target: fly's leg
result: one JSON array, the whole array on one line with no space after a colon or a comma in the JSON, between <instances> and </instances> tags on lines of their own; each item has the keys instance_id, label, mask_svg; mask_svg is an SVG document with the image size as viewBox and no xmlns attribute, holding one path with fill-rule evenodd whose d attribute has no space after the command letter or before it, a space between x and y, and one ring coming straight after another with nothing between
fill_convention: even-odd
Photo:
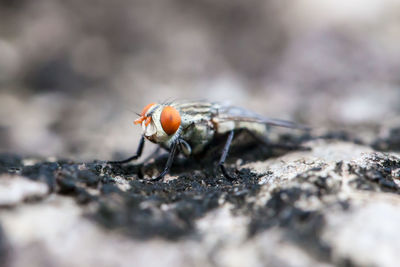
<instances>
[{"instance_id":1,"label":"fly's leg","mask_svg":"<svg viewBox=\"0 0 400 267\"><path fill-rule=\"evenodd\" d=\"M176 143L173 143L168 159L166 165L164 169L160 175L156 177L151 179L153 181L158 181L164 177L169 171L172 165L174 157L175 156L178 144L178 142L174 142Z\"/></svg>"},{"instance_id":2,"label":"fly's leg","mask_svg":"<svg viewBox=\"0 0 400 267\"><path fill-rule=\"evenodd\" d=\"M218 165L220 168L223 175L229 180L235 180L235 178L234 178L228 174L226 169L224 165L225 161L229 151L230 146L234 136L234 132L232 129L229 134L225 145L219 162Z\"/></svg>"},{"instance_id":3,"label":"fly's leg","mask_svg":"<svg viewBox=\"0 0 400 267\"><path fill-rule=\"evenodd\" d=\"M138 159L141 155L142 154L145 140L145 138L146 137L142 136L139 142L139 143L136 154L124 160L118 161L109 161L106 163L113 164L122 164L130 162L130 161Z\"/></svg>"}]
</instances>

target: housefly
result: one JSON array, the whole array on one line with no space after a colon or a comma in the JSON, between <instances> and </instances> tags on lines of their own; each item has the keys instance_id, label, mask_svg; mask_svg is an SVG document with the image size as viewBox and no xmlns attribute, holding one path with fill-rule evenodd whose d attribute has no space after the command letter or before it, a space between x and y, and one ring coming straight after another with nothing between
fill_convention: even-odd
<instances>
[{"instance_id":1,"label":"housefly","mask_svg":"<svg viewBox=\"0 0 400 267\"><path fill-rule=\"evenodd\" d=\"M152 179L156 181L162 179L168 172L173 162L174 157L178 152L187 157L199 155L205 151L208 147L216 138L226 136L226 141L218 165L223 175L229 179L233 178L228 174L224 165L230 146L236 132L244 130L248 132L255 137L261 137L266 135L269 126L277 126L291 128L306 128L292 122L281 120L266 118L243 108L228 105L216 102L197 102L183 101L181 102L159 103L151 103L144 107L138 118L133 122L142 126L143 132L135 155L127 159L120 161L111 161L110 164L122 164L137 159L141 156L143 150L145 139L157 144L170 152L167 162L163 171L157 177Z\"/></svg>"}]
</instances>

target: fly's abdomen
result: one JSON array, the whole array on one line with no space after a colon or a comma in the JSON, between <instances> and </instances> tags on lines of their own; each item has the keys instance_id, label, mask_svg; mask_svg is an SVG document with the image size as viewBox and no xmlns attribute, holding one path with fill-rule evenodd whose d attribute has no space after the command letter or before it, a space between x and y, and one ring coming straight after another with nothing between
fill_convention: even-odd
<instances>
[{"instance_id":1,"label":"fly's abdomen","mask_svg":"<svg viewBox=\"0 0 400 267\"><path fill-rule=\"evenodd\" d=\"M233 118L229 119L213 118L213 122L215 126L216 132L218 134L224 134L233 130L236 130L245 129L254 133L258 135L266 135L268 130L268 129L267 125L259 122L252 121L248 121L241 119L235 119Z\"/></svg>"}]
</instances>

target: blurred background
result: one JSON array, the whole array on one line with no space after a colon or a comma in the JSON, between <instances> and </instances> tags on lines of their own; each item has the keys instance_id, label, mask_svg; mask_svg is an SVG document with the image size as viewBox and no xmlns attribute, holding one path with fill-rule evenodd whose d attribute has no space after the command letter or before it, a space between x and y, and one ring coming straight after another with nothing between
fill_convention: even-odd
<instances>
[{"instance_id":1,"label":"blurred background","mask_svg":"<svg viewBox=\"0 0 400 267\"><path fill-rule=\"evenodd\" d=\"M365 131L377 136L386 134L382 125L398 125L400 109L400 0L359 0L347 1L327 0L323 1L313 0L283 1L279 0L204 0L200 1L180 0L147 1L143 0L100 0L94 1L66 0L0 0L0 151L29 155L72 157L84 160L101 159L105 160L134 153L139 139L140 127L135 127L132 122L144 106L150 102L175 99L206 99L214 101L227 101L270 117L288 119L327 129L345 128L359 132Z\"/></svg>"}]
</instances>

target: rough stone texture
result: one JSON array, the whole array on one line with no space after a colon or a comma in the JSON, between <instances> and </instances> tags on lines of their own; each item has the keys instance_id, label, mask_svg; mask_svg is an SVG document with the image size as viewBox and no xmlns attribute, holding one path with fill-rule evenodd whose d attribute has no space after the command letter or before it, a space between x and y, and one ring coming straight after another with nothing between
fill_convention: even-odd
<instances>
[{"instance_id":1,"label":"rough stone texture","mask_svg":"<svg viewBox=\"0 0 400 267\"><path fill-rule=\"evenodd\" d=\"M399 237L400 137L400 38L400 0L339 1L215 0L112 1L52 0L17 1L2 0L0 7L0 266L332 266L398 266ZM116 160L133 154L138 142L142 127L133 127L132 122L147 103L175 99L206 99L212 101L226 101L269 117L291 120L311 126L313 130L309 133L274 128L268 137L271 143L302 144L312 150L283 151L251 144L242 136L229 153L228 170L239 178L233 182L225 180L215 168L221 147L215 147L203 161L177 159L163 182L149 182L148 178L159 173L165 163L165 154L143 164L144 160L123 166L110 166L99 160ZM154 149L146 142L143 159Z\"/></svg>"},{"instance_id":2,"label":"rough stone texture","mask_svg":"<svg viewBox=\"0 0 400 267\"><path fill-rule=\"evenodd\" d=\"M2 199L8 198L7 207L0 210L1 233L0 238L0 256L5 266L233 266L397 266L397 255L400 248L400 236L397 229L400 224L400 157L398 153L378 152L367 146L339 140L310 138L302 144L311 151L282 151L247 145L237 150L242 155L239 161L234 148L228 163L232 170L236 169L237 181L230 182L214 171L215 165L206 159L201 164L180 158L164 181L148 182L148 174L156 173L166 158L161 157L147 164L134 164L123 166L111 166L102 162L82 163L55 160L51 162L3 155L0 163L3 173L0 177L2 189L8 186L19 188L16 195L10 193L2 195Z\"/></svg>"}]
</instances>

